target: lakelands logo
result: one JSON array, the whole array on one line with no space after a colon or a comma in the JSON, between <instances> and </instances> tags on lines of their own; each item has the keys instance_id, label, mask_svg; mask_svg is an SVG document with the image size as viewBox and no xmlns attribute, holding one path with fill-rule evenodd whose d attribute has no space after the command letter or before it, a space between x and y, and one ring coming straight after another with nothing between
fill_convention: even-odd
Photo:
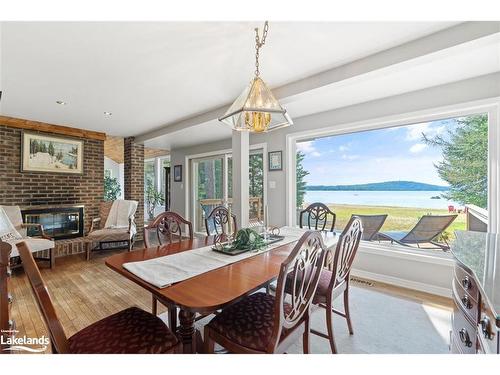
<instances>
[{"instance_id":1,"label":"lakelands logo","mask_svg":"<svg viewBox=\"0 0 500 375\"><path fill-rule=\"evenodd\" d=\"M25 335L18 337L14 335L20 331L14 330L2 330L0 337L0 344L7 347L2 350L5 351L25 351L35 353L39 353L44 352L47 348L50 342L49 338L44 335L40 337L33 338Z\"/></svg>"}]
</instances>

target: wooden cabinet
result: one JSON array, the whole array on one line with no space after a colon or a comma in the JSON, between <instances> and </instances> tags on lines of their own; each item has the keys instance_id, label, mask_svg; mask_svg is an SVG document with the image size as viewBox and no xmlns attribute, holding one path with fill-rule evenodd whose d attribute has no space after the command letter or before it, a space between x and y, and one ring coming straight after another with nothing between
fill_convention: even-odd
<instances>
[{"instance_id":1,"label":"wooden cabinet","mask_svg":"<svg viewBox=\"0 0 500 375\"><path fill-rule=\"evenodd\" d=\"M450 335L450 349L453 354L500 353L499 336L499 330L496 324L495 316L487 301L486 296L483 296L473 273L458 261L456 263L452 284L454 308L452 319L452 331Z\"/></svg>"}]
</instances>

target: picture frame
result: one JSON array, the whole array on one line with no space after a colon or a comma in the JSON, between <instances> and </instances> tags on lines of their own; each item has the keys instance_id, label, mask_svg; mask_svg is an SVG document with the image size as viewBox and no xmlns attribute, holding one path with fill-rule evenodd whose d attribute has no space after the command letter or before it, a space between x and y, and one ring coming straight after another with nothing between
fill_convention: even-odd
<instances>
[{"instance_id":1,"label":"picture frame","mask_svg":"<svg viewBox=\"0 0 500 375\"><path fill-rule=\"evenodd\" d=\"M182 182L182 165L175 165L173 170L173 174L174 182Z\"/></svg>"},{"instance_id":2,"label":"picture frame","mask_svg":"<svg viewBox=\"0 0 500 375\"><path fill-rule=\"evenodd\" d=\"M281 150L279 151L274 151L268 152L268 170L271 171L282 171L283 167L282 166L282 152Z\"/></svg>"},{"instance_id":3,"label":"picture frame","mask_svg":"<svg viewBox=\"0 0 500 375\"><path fill-rule=\"evenodd\" d=\"M44 134L27 132L23 132L21 142L21 172L55 173L60 174L83 174L84 141L76 138L55 136Z\"/></svg>"}]
</instances>

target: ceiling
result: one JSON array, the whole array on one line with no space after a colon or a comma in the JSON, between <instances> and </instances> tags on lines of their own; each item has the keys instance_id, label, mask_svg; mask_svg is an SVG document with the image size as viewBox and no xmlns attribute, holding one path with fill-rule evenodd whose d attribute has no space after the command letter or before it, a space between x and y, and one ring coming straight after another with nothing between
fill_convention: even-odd
<instances>
[{"instance_id":1,"label":"ceiling","mask_svg":"<svg viewBox=\"0 0 500 375\"><path fill-rule=\"evenodd\" d=\"M104 142L104 156L105 156L120 164L124 163L124 138L115 136L107 136ZM148 159L165 156L170 154L168 150L160 149L145 147L144 152L144 158Z\"/></svg>"},{"instance_id":2,"label":"ceiling","mask_svg":"<svg viewBox=\"0 0 500 375\"><path fill-rule=\"evenodd\" d=\"M233 101L253 75L254 41L253 28L263 26L259 22L4 22L1 25L1 67L0 88L3 92L1 110L4 115L105 132L113 136L132 136L142 134L179 120L219 107ZM274 88L405 43L457 24L450 22L407 22L403 23L343 22L304 23L300 22L271 22L267 43L261 53L261 76ZM291 114L297 116L331 108L335 101L320 91L288 105ZM227 137L230 133L228 128L202 125L188 131L175 133L179 145L186 145L203 136L204 142ZM373 77L372 89L367 91L365 87L351 87L354 93L362 93L363 100L371 98L374 85L381 85L380 78ZM168 149L175 146L171 138L154 140L149 146ZM409 82L403 83L392 91L407 89ZM456 79L452 72L446 72L446 79ZM59 100L65 101L66 105L55 104ZM339 99L338 105L349 104ZM113 113L105 116L104 111Z\"/></svg>"}]
</instances>

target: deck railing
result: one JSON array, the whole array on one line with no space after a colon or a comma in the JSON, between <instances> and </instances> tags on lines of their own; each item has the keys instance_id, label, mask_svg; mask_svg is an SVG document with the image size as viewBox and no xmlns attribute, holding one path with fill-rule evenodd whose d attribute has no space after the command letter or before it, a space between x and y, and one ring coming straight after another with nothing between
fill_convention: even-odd
<instances>
[{"instance_id":1,"label":"deck railing","mask_svg":"<svg viewBox=\"0 0 500 375\"><path fill-rule=\"evenodd\" d=\"M482 208L472 204L465 205L466 211L466 229L468 230L475 231L486 232L488 227L488 211Z\"/></svg>"}]
</instances>

